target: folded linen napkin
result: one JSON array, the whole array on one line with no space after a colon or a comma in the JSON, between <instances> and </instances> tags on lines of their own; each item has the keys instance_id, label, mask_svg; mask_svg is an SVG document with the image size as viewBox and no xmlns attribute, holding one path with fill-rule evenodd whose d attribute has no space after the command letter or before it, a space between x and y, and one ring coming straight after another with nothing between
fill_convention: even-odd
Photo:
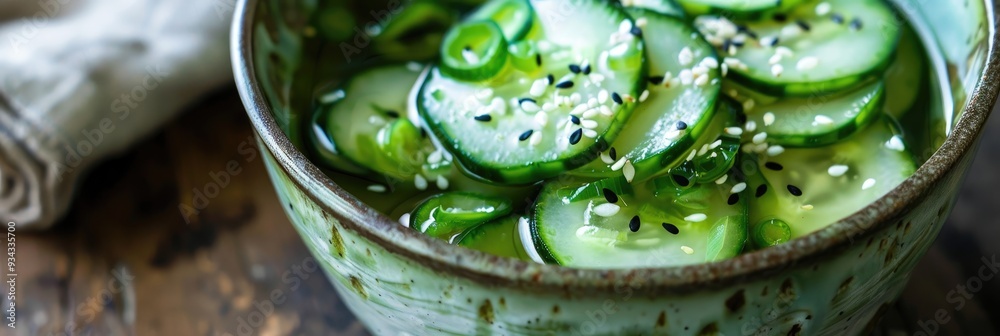
<instances>
[{"instance_id":1,"label":"folded linen napkin","mask_svg":"<svg viewBox=\"0 0 1000 336\"><path fill-rule=\"evenodd\" d=\"M234 0L42 0L38 1L0 0L0 33L0 220L15 222L19 229L43 229L53 225L65 212L72 199L74 188L83 173L99 161L124 150L165 123L198 97L232 80L228 54L228 30Z\"/></svg>"}]
</instances>

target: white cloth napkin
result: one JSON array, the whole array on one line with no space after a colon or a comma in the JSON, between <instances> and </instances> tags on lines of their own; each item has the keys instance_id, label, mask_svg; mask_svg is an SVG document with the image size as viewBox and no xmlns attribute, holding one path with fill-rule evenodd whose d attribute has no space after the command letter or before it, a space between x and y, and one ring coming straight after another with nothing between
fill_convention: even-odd
<instances>
[{"instance_id":1,"label":"white cloth napkin","mask_svg":"<svg viewBox=\"0 0 1000 336\"><path fill-rule=\"evenodd\" d=\"M232 80L228 54L228 30L234 0L0 0L0 220L14 222L22 229L44 229L55 223L68 208L81 175L96 163L127 148L165 123L198 97Z\"/></svg>"}]
</instances>

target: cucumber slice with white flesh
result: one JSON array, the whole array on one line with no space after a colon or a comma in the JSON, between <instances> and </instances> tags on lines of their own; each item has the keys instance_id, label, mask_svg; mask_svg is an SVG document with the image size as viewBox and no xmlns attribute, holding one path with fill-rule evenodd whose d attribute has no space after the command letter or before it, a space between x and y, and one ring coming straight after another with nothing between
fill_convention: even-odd
<instances>
[{"instance_id":1,"label":"cucumber slice with white flesh","mask_svg":"<svg viewBox=\"0 0 1000 336\"><path fill-rule=\"evenodd\" d=\"M534 21L534 16L532 8L527 0L492 0L482 6L469 16L469 21L488 20L497 23L506 39L511 42L517 41L521 39L530 31Z\"/></svg>"},{"instance_id":2,"label":"cucumber slice with white flesh","mask_svg":"<svg viewBox=\"0 0 1000 336\"><path fill-rule=\"evenodd\" d=\"M341 156L356 164L396 180L413 181L419 173L423 179L435 178L450 171L450 162L417 127L404 116L407 106L407 94L420 74L402 65L371 69L357 75L344 87L324 96L319 109L321 130L315 130L314 141L317 147L326 154L323 159L334 168L344 167L332 158Z\"/></svg>"},{"instance_id":3,"label":"cucumber slice with white flesh","mask_svg":"<svg viewBox=\"0 0 1000 336\"><path fill-rule=\"evenodd\" d=\"M715 14L723 14L746 18L751 17L756 17L768 12L790 9L802 2L802 0L678 0L678 2L684 9L688 13L692 15Z\"/></svg>"},{"instance_id":4,"label":"cucumber slice with white flesh","mask_svg":"<svg viewBox=\"0 0 1000 336\"><path fill-rule=\"evenodd\" d=\"M735 256L742 251L747 240L748 194L732 181L721 184L701 184L688 189L677 189L670 186L659 188L653 183L635 184L633 193L618 195L611 193L587 199L570 200L568 196L582 184L568 182L551 182L544 187L536 203L532 233L535 246L544 260L566 266L584 268L620 268L680 266L721 260Z\"/></svg>"},{"instance_id":5,"label":"cucumber slice with white flesh","mask_svg":"<svg viewBox=\"0 0 1000 336\"><path fill-rule=\"evenodd\" d=\"M911 110L923 88L926 80L927 68L924 49L917 35L912 29L907 27L902 33L894 62L886 71L885 75L886 97L885 110L887 114L895 118L900 119Z\"/></svg>"},{"instance_id":6,"label":"cucumber slice with white flesh","mask_svg":"<svg viewBox=\"0 0 1000 336\"><path fill-rule=\"evenodd\" d=\"M645 9L669 16L675 17L683 20L686 16L684 9L673 0L622 0L621 3L628 8ZM630 11L638 21L639 17L635 16L634 12Z\"/></svg>"},{"instance_id":7,"label":"cucumber slice with white flesh","mask_svg":"<svg viewBox=\"0 0 1000 336\"><path fill-rule=\"evenodd\" d=\"M381 56L397 61L428 60L437 55L445 33L458 19L458 12L452 8L444 6L435 1L423 0L410 1L398 15L389 15L388 21L382 29L373 40L373 44Z\"/></svg>"},{"instance_id":8,"label":"cucumber slice with white flesh","mask_svg":"<svg viewBox=\"0 0 1000 336\"><path fill-rule=\"evenodd\" d=\"M803 149L790 149L776 157L747 159L740 165L748 181L748 189L755 195L750 199L751 209L750 223L759 223L771 219L779 219L787 223L791 228L793 238L809 234L865 207L895 188L916 170L916 165L910 153L906 151L901 136L896 134L888 122L883 119L839 143L826 147Z\"/></svg>"},{"instance_id":9,"label":"cucumber slice with white flesh","mask_svg":"<svg viewBox=\"0 0 1000 336\"><path fill-rule=\"evenodd\" d=\"M431 70L418 95L418 110L431 130L455 156L469 174L494 183L527 184L548 178L590 162L613 141L629 117L643 87L645 70L644 45L632 20L620 7L605 1L587 0L570 3L561 1L532 1L538 30L530 35L539 52L536 61L541 67L527 72L508 65L486 81L468 81L446 76L438 67ZM570 121L571 116L580 119L580 125ZM477 55L465 55L472 60ZM481 36L489 40L495 36Z\"/></svg>"},{"instance_id":10,"label":"cucumber slice with white flesh","mask_svg":"<svg viewBox=\"0 0 1000 336\"><path fill-rule=\"evenodd\" d=\"M659 172L687 153L695 141L707 133L718 133L722 128L710 129L721 84L718 62L713 48L687 24L678 19L648 10L629 8L628 12L637 20L646 20L645 30L658 33L655 38L649 38L646 46L649 71L648 99L639 104L618 138L612 144L613 151L602 153L601 158L571 173L582 176L605 177L621 174L622 160L628 160L634 168L636 179L643 180Z\"/></svg>"},{"instance_id":11,"label":"cucumber slice with white flesh","mask_svg":"<svg viewBox=\"0 0 1000 336\"><path fill-rule=\"evenodd\" d=\"M801 96L824 92L833 92L848 88L876 76L888 66L893 57L899 36L899 26L895 24L895 12L883 0L828 0L807 2L785 13L776 13L762 20L734 23L725 18L714 16L700 16L695 21L695 25L729 60L729 77L760 92L777 96Z\"/></svg>"},{"instance_id":12,"label":"cucumber slice with white flesh","mask_svg":"<svg viewBox=\"0 0 1000 336\"><path fill-rule=\"evenodd\" d=\"M511 201L500 197L487 196L475 193L459 192L450 192L433 196L418 205L410 216L409 226L413 229L433 237L453 242L456 237L466 231L482 224L507 215L512 211Z\"/></svg>"},{"instance_id":13,"label":"cucumber slice with white flesh","mask_svg":"<svg viewBox=\"0 0 1000 336\"><path fill-rule=\"evenodd\" d=\"M879 118L885 99L885 87L881 81L876 81L855 89L829 94L819 94L809 98L788 97L767 105L759 105L746 113L749 121L753 121L757 125L755 133L744 133L744 138L748 141L761 132L767 133L767 144L789 147L814 147L830 145L850 136Z\"/></svg>"},{"instance_id":14,"label":"cucumber slice with white flesh","mask_svg":"<svg viewBox=\"0 0 1000 336\"><path fill-rule=\"evenodd\" d=\"M518 216L506 216L478 226L468 231L456 239L459 246L488 253L494 255L518 259L528 261L532 260L528 254L525 247L522 242L520 230L522 230L521 225L528 225L526 219Z\"/></svg>"}]
</instances>

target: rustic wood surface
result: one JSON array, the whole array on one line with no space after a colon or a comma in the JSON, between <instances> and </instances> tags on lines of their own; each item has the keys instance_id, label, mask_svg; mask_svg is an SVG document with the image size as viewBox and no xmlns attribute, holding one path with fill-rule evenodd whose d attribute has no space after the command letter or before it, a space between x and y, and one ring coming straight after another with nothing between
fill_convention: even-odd
<instances>
[{"instance_id":1,"label":"rustic wood surface","mask_svg":"<svg viewBox=\"0 0 1000 336\"><path fill-rule=\"evenodd\" d=\"M0 328L1 335L367 335L365 329L347 310L312 259L282 211L258 155L249 156L251 130L236 92L227 90L207 99L161 132L115 160L95 169L80 190L76 204L66 219L50 233L18 235L17 329ZM933 249L919 265L901 301L887 315L877 333L881 335L914 335L925 328L934 329L930 322L941 309L950 319L939 328L938 335L994 335L1000 318L1000 279L989 281L961 308L949 301L949 292L975 278L982 261L1000 252L1000 219L990 212L1000 208L1000 178L995 172L1000 163L1000 118L994 118L956 210ZM239 170L199 214L184 218L179 206L192 205L198 191L215 193L205 188L233 160ZM269 300L273 294L283 300Z\"/></svg>"}]
</instances>

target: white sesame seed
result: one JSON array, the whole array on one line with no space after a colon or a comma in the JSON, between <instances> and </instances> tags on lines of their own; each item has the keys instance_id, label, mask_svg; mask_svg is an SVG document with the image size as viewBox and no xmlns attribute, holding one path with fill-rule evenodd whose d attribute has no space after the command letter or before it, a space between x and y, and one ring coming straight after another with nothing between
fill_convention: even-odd
<instances>
[{"instance_id":1,"label":"white sesame seed","mask_svg":"<svg viewBox=\"0 0 1000 336\"><path fill-rule=\"evenodd\" d=\"M399 223L405 227L408 227L409 225L410 215L411 217L410 213L403 213L405 214L401 215L398 221L399 221Z\"/></svg>"},{"instance_id":2,"label":"white sesame seed","mask_svg":"<svg viewBox=\"0 0 1000 336\"><path fill-rule=\"evenodd\" d=\"M702 156L706 154L709 148L708 144L705 144L698 150L697 155L698 156Z\"/></svg>"},{"instance_id":3,"label":"white sesame seed","mask_svg":"<svg viewBox=\"0 0 1000 336\"><path fill-rule=\"evenodd\" d=\"M749 99L743 102L743 106L744 112L749 112L753 110L755 106L756 103L754 99Z\"/></svg>"},{"instance_id":4,"label":"white sesame seed","mask_svg":"<svg viewBox=\"0 0 1000 336\"><path fill-rule=\"evenodd\" d=\"M776 36L765 36L760 39L760 41L761 45L766 46L773 46L776 44L777 38Z\"/></svg>"},{"instance_id":5,"label":"white sesame seed","mask_svg":"<svg viewBox=\"0 0 1000 336\"><path fill-rule=\"evenodd\" d=\"M598 134L595 130L591 129L583 129L582 132L583 136L592 139L597 137L599 135Z\"/></svg>"},{"instance_id":6,"label":"white sesame seed","mask_svg":"<svg viewBox=\"0 0 1000 336\"><path fill-rule=\"evenodd\" d=\"M801 209L806 211L810 211L814 209L814 206L810 204L806 204L801 206Z\"/></svg>"},{"instance_id":7,"label":"white sesame seed","mask_svg":"<svg viewBox=\"0 0 1000 336\"><path fill-rule=\"evenodd\" d=\"M599 104L606 104L610 97L610 93L606 90L601 90L598 94L598 100Z\"/></svg>"},{"instance_id":8,"label":"white sesame seed","mask_svg":"<svg viewBox=\"0 0 1000 336\"><path fill-rule=\"evenodd\" d=\"M697 154L697 150L692 150L686 159L686 161L691 161L695 158Z\"/></svg>"},{"instance_id":9,"label":"white sesame seed","mask_svg":"<svg viewBox=\"0 0 1000 336\"><path fill-rule=\"evenodd\" d=\"M816 116L815 116L813 124L814 126L818 125L823 126L830 125L834 123L834 120L827 116L823 115L818 115Z\"/></svg>"},{"instance_id":10,"label":"white sesame seed","mask_svg":"<svg viewBox=\"0 0 1000 336\"><path fill-rule=\"evenodd\" d=\"M520 105L521 109L525 112L530 113L534 113L540 111L541 109L537 104L537 103L530 101L524 101L520 103Z\"/></svg>"},{"instance_id":11,"label":"white sesame seed","mask_svg":"<svg viewBox=\"0 0 1000 336\"><path fill-rule=\"evenodd\" d=\"M640 96L639 98L639 102L645 102L648 98L650 94L650 91L648 90L644 90Z\"/></svg>"},{"instance_id":12,"label":"white sesame seed","mask_svg":"<svg viewBox=\"0 0 1000 336\"><path fill-rule=\"evenodd\" d=\"M905 151L905 146L900 137L898 136L894 136L889 140L887 141L885 145L888 149L900 152Z\"/></svg>"},{"instance_id":13,"label":"white sesame seed","mask_svg":"<svg viewBox=\"0 0 1000 336\"><path fill-rule=\"evenodd\" d=\"M715 182L717 185L721 185L725 183L728 179L728 175L723 175L723 176L716 180Z\"/></svg>"},{"instance_id":14,"label":"white sesame seed","mask_svg":"<svg viewBox=\"0 0 1000 336\"><path fill-rule=\"evenodd\" d=\"M623 175L628 183L632 183L633 180L635 176L635 169L631 161L626 161L622 171L623 171Z\"/></svg>"},{"instance_id":15,"label":"white sesame seed","mask_svg":"<svg viewBox=\"0 0 1000 336\"><path fill-rule=\"evenodd\" d=\"M693 214L688 216L684 218L685 221L695 223L702 222L706 220L708 216L702 213L696 213L698 214Z\"/></svg>"},{"instance_id":16,"label":"white sesame seed","mask_svg":"<svg viewBox=\"0 0 1000 336\"><path fill-rule=\"evenodd\" d=\"M694 84L695 85L701 87L699 86L704 86L708 84L709 82L709 77L706 75L700 75L695 79Z\"/></svg>"},{"instance_id":17,"label":"white sesame seed","mask_svg":"<svg viewBox=\"0 0 1000 336\"><path fill-rule=\"evenodd\" d=\"M381 193L387 192L387 188L382 185L374 184L368 186L367 189L368 190L372 192Z\"/></svg>"},{"instance_id":18,"label":"white sesame seed","mask_svg":"<svg viewBox=\"0 0 1000 336\"><path fill-rule=\"evenodd\" d=\"M544 111L549 112L553 111L557 109L557 105L551 102L547 102L543 104L542 109Z\"/></svg>"},{"instance_id":19,"label":"white sesame seed","mask_svg":"<svg viewBox=\"0 0 1000 336\"><path fill-rule=\"evenodd\" d=\"M753 136L752 140L753 144L758 144L756 145L762 144L767 140L767 136L768 136L766 132L762 132Z\"/></svg>"},{"instance_id":20,"label":"white sesame seed","mask_svg":"<svg viewBox=\"0 0 1000 336\"><path fill-rule=\"evenodd\" d=\"M680 72L679 77L680 80L683 85L689 85L693 83L694 79L694 75L692 71L688 69L685 69Z\"/></svg>"},{"instance_id":21,"label":"white sesame seed","mask_svg":"<svg viewBox=\"0 0 1000 336\"><path fill-rule=\"evenodd\" d=\"M587 118L589 119L597 116L600 112L600 110L595 108L590 108L580 116L583 118Z\"/></svg>"},{"instance_id":22,"label":"white sesame seed","mask_svg":"<svg viewBox=\"0 0 1000 336\"><path fill-rule=\"evenodd\" d=\"M383 118L377 115L370 115L368 119L369 124L376 125L382 125L386 124L386 120Z\"/></svg>"},{"instance_id":23,"label":"white sesame seed","mask_svg":"<svg viewBox=\"0 0 1000 336\"><path fill-rule=\"evenodd\" d=\"M705 57L700 63L700 65L708 68L715 69L719 67L719 63L717 59L713 57Z\"/></svg>"},{"instance_id":24,"label":"white sesame seed","mask_svg":"<svg viewBox=\"0 0 1000 336\"><path fill-rule=\"evenodd\" d=\"M492 99L494 95L494 91L493 90L489 88L485 88L485 89L478 90L475 94L476 98L480 100L481 101L486 101Z\"/></svg>"},{"instance_id":25,"label":"white sesame seed","mask_svg":"<svg viewBox=\"0 0 1000 336\"><path fill-rule=\"evenodd\" d=\"M532 146L538 146L541 142L543 137L543 133L541 132L534 132L529 140L529 144Z\"/></svg>"},{"instance_id":26,"label":"white sesame seed","mask_svg":"<svg viewBox=\"0 0 1000 336\"><path fill-rule=\"evenodd\" d=\"M681 66L686 66L690 65L693 61L693 57L694 57L693 53L689 47L684 47L681 51L678 56L678 60L679 60Z\"/></svg>"},{"instance_id":27,"label":"white sesame seed","mask_svg":"<svg viewBox=\"0 0 1000 336\"><path fill-rule=\"evenodd\" d=\"M586 120L581 120L581 125L583 128L590 129L594 129L598 127L598 122L593 120L588 120L584 119Z\"/></svg>"},{"instance_id":28,"label":"white sesame seed","mask_svg":"<svg viewBox=\"0 0 1000 336\"><path fill-rule=\"evenodd\" d=\"M666 138L669 139L674 139L678 138L681 134L682 132L679 130L674 129L669 131L666 134Z\"/></svg>"},{"instance_id":29,"label":"white sesame seed","mask_svg":"<svg viewBox=\"0 0 1000 336\"><path fill-rule=\"evenodd\" d=\"M794 55L793 51L789 48L784 46L780 46L776 48L775 52L785 57L790 57L794 56Z\"/></svg>"},{"instance_id":30,"label":"white sesame seed","mask_svg":"<svg viewBox=\"0 0 1000 336\"><path fill-rule=\"evenodd\" d=\"M756 122L752 120L748 121L747 121L744 127L744 130L747 132L753 132L756 130L757 126Z\"/></svg>"},{"instance_id":31,"label":"white sesame seed","mask_svg":"<svg viewBox=\"0 0 1000 336\"><path fill-rule=\"evenodd\" d=\"M771 71L773 76L775 77L779 77L783 74L784 68L781 64L776 64L772 66Z\"/></svg>"},{"instance_id":32,"label":"white sesame seed","mask_svg":"<svg viewBox=\"0 0 1000 336\"><path fill-rule=\"evenodd\" d=\"M809 56L803 58L798 61L797 66L797 70L802 71L812 70L818 66L819 59L813 56Z\"/></svg>"},{"instance_id":33,"label":"white sesame seed","mask_svg":"<svg viewBox=\"0 0 1000 336\"><path fill-rule=\"evenodd\" d=\"M728 64L725 64L725 63L721 65L721 75L722 77L726 77L728 74L729 68Z\"/></svg>"},{"instance_id":34,"label":"white sesame seed","mask_svg":"<svg viewBox=\"0 0 1000 336\"><path fill-rule=\"evenodd\" d=\"M844 176L842 175L846 174L849 169L849 167L845 165L834 165L828 168L828 173L830 176L837 177Z\"/></svg>"},{"instance_id":35,"label":"white sesame seed","mask_svg":"<svg viewBox=\"0 0 1000 336\"><path fill-rule=\"evenodd\" d=\"M722 140L720 139L717 140L709 145L709 149L715 149L722 145Z\"/></svg>"},{"instance_id":36,"label":"white sesame seed","mask_svg":"<svg viewBox=\"0 0 1000 336\"><path fill-rule=\"evenodd\" d=\"M732 135L739 136L743 134L743 129L739 127L728 127L724 130L727 134Z\"/></svg>"},{"instance_id":37,"label":"white sesame seed","mask_svg":"<svg viewBox=\"0 0 1000 336\"><path fill-rule=\"evenodd\" d=\"M815 8L815 13L819 16L824 16L830 13L832 9L832 6L827 2L820 2Z\"/></svg>"},{"instance_id":38,"label":"white sesame seed","mask_svg":"<svg viewBox=\"0 0 1000 336\"><path fill-rule=\"evenodd\" d=\"M606 105L602 105L600 108L600 113L603 115L607 116L611 116L614 114L610 107L609 107Z\"/></svg>"},{"instance_id":39,"label":"white sesame seed","mask_svg":"<svg viewBox=\"0 0 1000 336\"><path fill-rule=\"evenodd\" d=\"M606 203L598 205L593 208L593 213L599 216L604 217L611 217L615 215L620 211L621 207L618 205L610 203Z\"/></svg>"},{"instance_id":40,"label":"white sesame seed","mask_svg":"<svg viewBox=\"0 0 1000 336\"><path fill-rule=\"evenodd\" d=\"M493 111L500 115L506 114L508 106L504 99L499 97L495 97L491 102L490 107Z\"/></svg>"},{"instance_id":41,"label":"white sesame seed","mask_svg":"<svg viewBox=\"0 0 1000 336\"><path fill-rule=\"evenodd\" d=\"M575 105L580 104L582 101L582 95L578 92L574 92L570 97L570 101Z\"/></svg>"},{"instance_id":42,"label":"white sesame seed","mask_svg":"<svg viewBox=\"0 0 1000 336\"><path fill-rule=\"evenodd\" d=\"M611 158L609 154L605 152L602 152L600 155L600 159L606 164L610 165L615 163L615 161Z\"/></svg>"},{"instance_id":43,"label":"white sesame seed","mask_svg":"<svg viewBox=\"0 0 1000 336\"><path fill-rule=\"evenodd\" d=\"M695 252L691 247L685 246L681 246L680 249L686 254L691 255Z\"/></svg>"},{"instance_id":44,"label":"white sesame seed","mask_svg":"<svg viewBox=\"0 0 1000 336\"><path fill-rule=\"evenodd\" d=\"M444 190L448 189L450 184L448 179L443 175L439 175L436 180L436 184L439 190Z\"/></svg>"},{"instance_id":45,"label":"white sesame seed","mask_svg":"<svg viewBox=\"0 0 1000 336\"><path fill-rule=\"evenodd\" d=\"M740 182L742 183L737 184L732 187L730 192L731 194L735 194L740 193L746 190L747 186L748 185L744 182Z\"/></svg>"},{"instance_id":46,"label":"white sesame seed","mask_svg":"<svg viewBox=\"0 0 1000 336\"><path fill-rule=\"evenodd\" d=\"M622 169L628 160L626 157L622 157L615 163L610 168L614 171L618 171Z\"/></svg>"},{"instance_id":47,"label":"white sesame seed","mask_svg":"<svg viewBox=\"0 0 1000 336\"><path fill-rule=\"evenodd\" d=\"M570 114L579 116L586 112L589 108L585 105L578 105L572 110L571 110Z\"/></svg>"},{"instance_id":48,"label":"white sesame seed","mask_svg":"<svg viewBox=\"0 0 1000 336\"><path fill-rule=\"evenodd\" d=\"M769 59L769 65L774 65L780 63L783 57L781 54L774 53Z\"/></svg>"},{"instance_id":49,"label":"white sesame seed","mask_svg":"<svg viewBox=\"0 0 1000 336\"><path fill-rule=\"evenodd\" d=\"M665 83L665 87L669 88L673 87L677 87L681 85L681 80L678 78L673 78L666 82Z\"/></svg>"},{"instance_id":50,"label":"white sesame seed","mask_svg":"<svg viewBox=\"0 0 1000 336\"><path fill-rule=\"evenodd\" d=\"M875 186L876 182L876 180L872 178L869 178L863 183L862 190L866 190L871 188Z\"/></svg>"},{"instance_id":51,"label":"white sesame seed","mask_svg":"<svg viewBox=\"0 0 1000 336\"><path fill-rule=\"evenodd\" d=\"M543 127L547 125L549 118L547 113L543 111L544 112L538 112L534 117L535 122L540 126Z\"/></svg>"},{"instance_id":52,"label":"white sesame seed","mask_svg":"<svg viewBox=\"0 0 1000 336\"><path fill-rule=\"evenodd\" d=\"M643 17L639 17L641 18L636 19L636 26L643 28L648 24L648 22L647 18Z\"/></svg>"},{"instance_id":53,"label":"white sesame seed","mask_svg":"<svg viewBox=\"0 0 1000 336\"><path fill-rule=\"evenodd\" d=\"M436 150L427 156L427 163L432 164L436 164L443 160L443 154L440 150Z\"/></svg>"},{"instance_id":54,"label":"white sesame seed","mask_svg":"<svg viewBox=\"0 0 1000 336\"><path fill-rule=\"evenodd\" d=\"M700 76L708 74L709 70L709 68L702 65L697 65L691 69L693 75L697 77L698 76Z\"/></svg>"},{"instance_id":55,"label":"white sesame seed","mask_svg":"<svg viewBox=\"0 0 1000 336\"><path fill-rule=\"evenodd\" d=\"M423 191L421 190L426 190L428 187L428 181L420 174L416 174L414 178L414 184L417 189Z\"/></svg>"},{"instance_id":56,"label":"white sesame seed","mask_svg":"<svg viewBox=\"0 0 1000 336\"><path fill-rule=\"evenodd\" d=\"M798 36L802 32L802 28L795 24L789 24L782 28L779 35L783 38L792 38Z\"/></svg>"},{"instance_id":57,"label":"white sesame seed","mask_svg":"<svg viewBox=\"0 0 1000 336\"><path fill-rule=\"evenodd\" d=\"M766 112L763 117L763 121L765 126L772 126L775 120L775 115L771 112Z\"/></svg>"},{"instance_id":58,"label":"white sesame seed","mask_svg":"<svg viewBox=\"0 0 1000 336\"><path fill-rule=\"evenodd\" d=\"M781 155L785 152L785 148L779 145L774 145L767 148L767 154L772 157Z\"/></svg>"}]
</instances>

